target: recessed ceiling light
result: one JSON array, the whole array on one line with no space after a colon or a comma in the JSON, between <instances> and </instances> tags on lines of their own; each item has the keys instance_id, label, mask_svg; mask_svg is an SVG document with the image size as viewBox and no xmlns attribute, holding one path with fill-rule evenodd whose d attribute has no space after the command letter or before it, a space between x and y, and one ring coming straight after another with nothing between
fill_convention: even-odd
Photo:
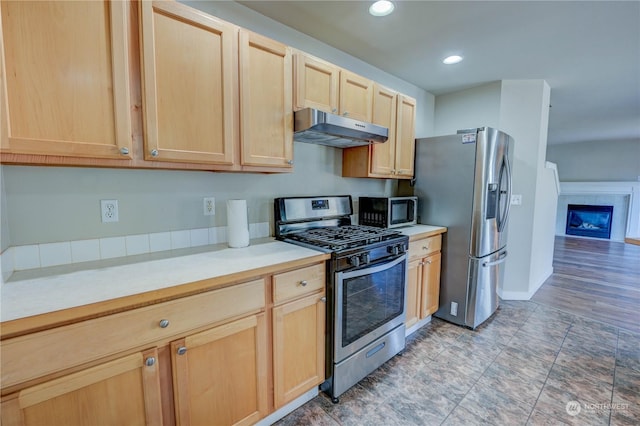
<instances>
[{"instance_id":1,"label":"recessed ceiling light","mask_svg":"<svg viewBox=\"0 0 640 426\"><path fill-rule=\"evenodd\" d=\"M369 9L369 13L374 16L384 16L388 15L393 12L395 7L392 1L385 0L379 0L372 4Z\"/></svg>"},{"instance_id":2,"label":"recessed ceiling light","mask_svg":"<svg viewBox=\"0 0 640 426\"><path fill-rule=\"evenodd\" d=\"M453 64L455 64L461 62L463 59L463 57L458 55L451 55L453 56L449 56L444 59L443 58L443 63L448 65Z\"/></svg>"}]
</instances>

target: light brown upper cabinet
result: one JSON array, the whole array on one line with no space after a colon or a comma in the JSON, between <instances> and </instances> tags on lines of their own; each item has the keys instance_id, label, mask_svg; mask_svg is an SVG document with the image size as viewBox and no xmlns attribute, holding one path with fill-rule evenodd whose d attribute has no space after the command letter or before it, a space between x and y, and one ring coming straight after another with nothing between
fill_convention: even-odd
<instances>
[{"instance_id":1,"label":"light brown upper cabinet","mask_svg":"<svg viewBox=\"0 0 640 426\"><path fill-rule=\"evenodd\" d=\"M415 130L415 116L416 100L388 89L376 84L373 93L373 123L389 128L389 137L387 142L360 147L348 148L343 150L343 176L350 177L368 177L379 178L412 179L414 171Z\"/></svg>"},{"instance_id":2,"label":"light brown upper cabinet","mask_svg":"<svg viewBox=\"0 0 640 426\"><path fill-rule=\"evenodd\" d=\"M290 48L285 45L257 34L241 29L239 43L241 142L241 162L243 166L262 166L284 168L291 168L293 163L293 95L292 90L293 80L292 57Z\"/></svg>"},{"instance_id":3,"label":"light brown upper cabinet","mask_svg":"<svg viewBox=\"0 0 640 426\"><path fill-rule=\"evenodd\" d=\"M233 165L238 142L237 73L237 27L179 3L170 2L142 1L140 7L141 64L142 68L144 132L144 159L149 160Z\"/></svg>"},{"instance_id":4,"label":"light brown upper cabinet","mask_svg":"<svg viewBox=\"0 0 640 426\"><path fill-rule=\"evenodd\" d=\"M399 95L397 107L395 157L394 165L395 169L395 177L400 178L412 178L414 173L415 135L416 100L404 95Z\"/></svg>"},{"instance_id":5,"label":"light brown upper cabinet","mask_svg":"<svg viewBox=\"0 0 640 426\"><path fill-rule=\"evenodd\" d=\"M294 73L295 87L295 102L294 106L296 110L307 108L314 108L327 112L338 113L338 93L340 73L339 67L308 55L296 52L295 57Z\"/></svg>"},{"instance_id":6,"label":"light brown upper cabinet","mask_svg":"<svg viewBox=\"0 0 640 426\"><path fill-rule=\"evenodd\" d=\"M295 56L295 109L299 110L307 107L341 115L361 121L371 122L373 113L372 104L374 83L370 80L314 57L298 51Z\"/></svg>"},{"instance_id":7,"label":"light brown upper cabinet","mask_svg":"<svg viewBox=\"0 0 640 426\"><path fill-rule=\"evenodd\" d=\"M129 87L128 39L129 3L120 1L50 1L46 2L18 1L1 1L0 6L1 17L0 40L0 139L3 153L125 159L131 159L132 136L130 92Z\"/></svg>"},{"instance_id":8,"label":"light brown upper cabinet","mask_svg":"<svg viewBox=\"0 0 640 426\"><path fill-rule=\"evenodd\" d=\"M373 81L370 80L345 70L342 70L340 74L340 82L339 111L340 115L357 120L368 122L372 122L372 117Z\"/></svg>"}]
</instances>

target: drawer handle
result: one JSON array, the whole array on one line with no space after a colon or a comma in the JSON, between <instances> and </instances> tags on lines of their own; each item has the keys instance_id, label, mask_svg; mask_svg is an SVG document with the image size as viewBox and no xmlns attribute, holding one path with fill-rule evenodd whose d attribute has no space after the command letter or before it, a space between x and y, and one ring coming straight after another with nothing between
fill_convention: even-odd
<instances>
[{"instance_id":1,"label":"drawer handle","mask_svg":"<svg viewBox=\"0 0 640 426\"><path fill-rule=\"evenodd\" d=\"M432 260L427 260L426 263L428 264L432 264Z\"/></svg>"},{"instance_id":2,"label":"drawer handle","mask_svg":"<svg viewBox=\"0 0 640 426\"><path fill-rule=\"evenodd\" d=\"M422 246L423 251L424 250L428 250L429 248L428 244L427 246Z\"/></svg>"},{"instance_id":3,"label":"drawer handle","mask_svg":"<svg viewBox=\"0 0 640 426\"><path fill-rule=\"evenodd\" d=\"M304 287L309 283L305 280L301 280L303 281L300 281L300 285Z\"/></svg>"},{"instance_id":4,"label":"drawer handle","mask_svg":"<svg viewBox=\"0 0 640 426\"><path fill-rule=\"evenodd\" d=\"M145 365L149 367L153 366L154 365L156 361L155 357L148 357L145 361Z\"/></svg>"},{"instance_id":5,"label":"drawer handle","mask_svg":"<svg viewBox=\"0 0 640 426\"><path fill-rule=\"evenodd\" d=\"M320 300L320 302L326 303L327 300L326 297L322 297Z\"/></svg>"},{"instance_id":6,"label":"drawer handle","mask_svg":"<svg viewBox=\"0 0 640 426\"><path fill-rule=\"evenodd\" d=\"M159 323L160 328L166 328L168 327L170 323L169 320L165 319L162 319Z\"/></svg>"},{"instance_id":7,"label":"drawer handle","mask_svg":"<svg viewBox=\"0 0 640 426\"><path fill-rule=\"evenodd\" d=\"M182 346L177 349L177 354L179 355L183 355L187 352L187 348L183 346Z\"/></svg>"}]
</instances>

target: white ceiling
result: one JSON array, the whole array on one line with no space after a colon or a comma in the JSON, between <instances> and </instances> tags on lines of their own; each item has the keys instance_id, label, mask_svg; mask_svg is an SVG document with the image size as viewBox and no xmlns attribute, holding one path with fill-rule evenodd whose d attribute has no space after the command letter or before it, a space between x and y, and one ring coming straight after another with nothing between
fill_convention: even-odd
<instances>
[{"instance_id":1,"label":"white ceiling","mask_svg":"<svg viewBox=\"0 0 640 426\"><path fill-rule=\"evenodd\" d=\"M572 142L640 139L640 1L396 1L396 11L388 17L373 17L366 12L372 1L239 1L237 2L437 95L504 79L545 79L551 87L551 104L548 142L552 144ZM460 54L466 59L458 65L445 66L440 61L449 54Z\"/></svg>"}]
</instances>

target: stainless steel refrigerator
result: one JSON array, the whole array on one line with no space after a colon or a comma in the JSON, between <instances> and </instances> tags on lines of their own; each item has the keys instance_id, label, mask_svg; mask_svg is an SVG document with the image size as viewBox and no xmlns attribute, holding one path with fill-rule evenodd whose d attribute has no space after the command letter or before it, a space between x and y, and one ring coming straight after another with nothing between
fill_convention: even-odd
<instances>
[{"instance_id":1,"label":"stainless steel refrigerator","mask_svg":"<svg viewBox=\"0 0 640 426\"><path fill-rule=\"evenodd\" d=\"M499 305L497 290L504 278L504 265L507 258L507 230L511 193L511 175L513 139L505 133L490 127L462 130L457 135L417 139L414 194L419 198L419 209L418 218L420 223L445 226L449 229L443 236L440 306L435 316L454 323L474 329L491 316Z\"/></svg>"}]
</instances>

